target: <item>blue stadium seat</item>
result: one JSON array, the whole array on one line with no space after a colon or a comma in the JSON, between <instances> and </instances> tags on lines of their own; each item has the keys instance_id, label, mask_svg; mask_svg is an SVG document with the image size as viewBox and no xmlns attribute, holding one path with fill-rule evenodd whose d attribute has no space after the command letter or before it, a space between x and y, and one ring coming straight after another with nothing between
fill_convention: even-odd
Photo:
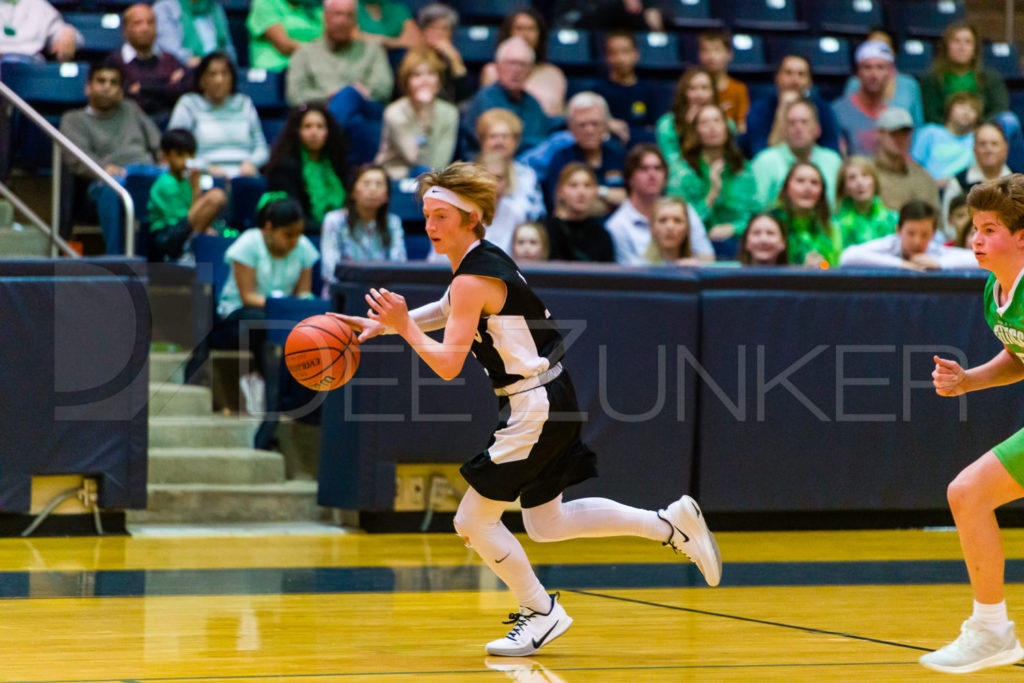
<instances>
[{"instance_id":1,"label":"blue stadium seat","mask_svg":"<svg viewBox=\"0 0 1024 683\"><path fill-rule=\"evenodd\" d=\"M222 288L230 275L230 268L224 260L224 256L228 248L233 242L235 238L197 234L193 239L192 244L197 266L196 271L197 281L204 284L210 284L212 287L213 305L216 306Z\"/></svg>"},{"instance_id":2,"label":"blue stadium seat","mask_svg":"<svg viewBox=\"0 0 1024 683\"><path fill-rule=\"evenodd\" d=\"M498 31L496 27L484 26L461 26L456 29L454 40L454 44L466 62L481 64L489 62L493 60L496 47Z\"/></svg>"},{"instance_id":3,"label":"blue stadium seat","mask_svg":"<svg viewBox=\"0 0 1024 683\"><path fill-rule=\"evenodd\" d=\"M721 19L712 16L711 7L711 0L676 0L662 4L661 10L665 23L676 28L705 29L722 28L724 24Z\"/></svg>"},{"instance_id":4,"label":"blue stadium seat","mask_svg":"<svg viewBox=\"0 0 1024 683\"><path fill-rule=\"evenodd\" d=\"M379 121L355 121L347 127L346 133L349 149L349 160L356 165L372 162L379 149L382 125Z\"/></svg>"},{"instance_id":5,"label":"blue stadium seat","mask_svg":"<svg viewBox=\"0 0 1024 683\"><path fill-rule=\"evenodd\" d=\"M238 76L238 90L251 98L258 109L286 109L288 105L284 97L284 72L269 71L264 69L250 69L240 68Z\"/></svg>"},{"instance_id":6,"label":"blue stadium seat","mask_svg":"<svg viewBox=\"0 0 1024 683\"><path fill-rule=\"evenodd\" d=\"M885 3L887 14L887 26L896 27L905 35L919 36L940 37L950 23L965 20L964 0L898 0Z\"/></svg>"},{"instance_id":7,"label":"blue stadium seat","mask_svg":"<svg viewBox=\"0 0 1024 683\"><path fill-rule=\"evenodd\" d=\"M105 13L101 14L89 13L69 13L64 14L65 21L75 27L82 33L84 40L83 50L96 55L106 54L120 47L124 41L122 32L120 15L116 13Z\"/></svg>"},{"instance_id":8,"label":"blue stadium seat","mask_svg":"<svg viewBox=\"0 0 1024 683\"><path fill-rule=\"evenodd\" d=\"M4 61L0 66L0 79L24 99L32 103L62 104L68 107L85 105L86 99L84 91L88 76L89 65L83 62L62 64L13 61Z\"/></svg>"},{"instance_id":9,"label":"blue stadium seat","mask_svg":"<svg viewBox=\"0 0 1024 683\"><path fill-rule=\"evenodd\" d=\"M416 197L416 187L414 179L391 180L389 211L399 217L403 222L410 221L423 221L423 214Z\"/></svg>"},{"instance_id":10,"label":"blue stadium seat","mask_svg":"<svg viewBox=\"0 0 1024 683\"><path fill-rule=\"evenodd\" d=\"M775 67L767 62L764 40L762 36L754 34L737 33L732 36L734 58L729 67L730 72L743 73L759 73L774 70Z\"/></svg>"},{"instance_id":11,"label":"blue stadium seat","mask_svg":"<svg viewBox=\"0 0 1024 683\"><path fill-rule=\"evenodd\" d=\"M247 15L250 9L251 0L221 0L220 2L228 15Z\"/></svg>"},{"instance_id":12,"label":"blue stadium seat","mask_svg":"<svg viewBox=\"0 0 1024 683\"><path fill-rule=\"evenodd\" d=\"M246 23L247 19L247 15L239 15L229 14L228 19L228 25L232 43L235 48L238 59L238 64L241 68L250 66L249 57L249 48L250 34Z\"/></svg>"},{"instance_id":13,"label":"blue stadium seat","mask_svg":"<svg viewBox=\"0 0 1024 683\"><path fill-rule=\"evenodd\" d=\"M882 3L878 0L809 0L805 5L807 16L813 30L825 33L836 33L865 35L874 27L883 25Z\"/></svg>"},{"instance_id":14,"label":"blue stadium seat","mask_svg":"<svg viewBox=\"0 0 1024 683\"><path fill-rule=\"evenodd\" d=\"M532 6L531 0L459 0L454 4L461 20L468 23L478 21L490 24L498 24L508 15L522 8Z\"/></svg>"},{"instance_id":15,"label":"blue stadium seat","mask_svg":"<svg viewBox=\"0 0 1024 683\"><path fill-rule=\"evenodd\" d=\"M260 116L261 126L268 145L273 146L278 136L282 130L286 120L285 118L268 117Z\"/></svg>"},{"instance_id":16,"label":"blue stadium seat","mask_svg":"<svg viewBox=\"0 0 1024 683\"><path fill-rule=\"evenodd\" d=\"M329 302L321 299L301 299L294 297L267 298L265 308L267 320L287 322L296 324L309 317L326 313L330 310ZM273 324L267 331L267 342L283 346L292 328ZM315 295L317 290L313 289Z\"/></svg>"},{"instance_id":17,"label":"blue stadium seat","mask_svg":"<svg viewBox=\"0 0 1024 683\"><path fill-rule=\"evenodd\" d=\"M842 75L852 73L852 66L850 46L848 38L829 36L819 37L779 37L774 40L771 52L773 61L779 63L786 54L793 54L805 56L808 60L811 66L812 73Z\"/></svg>"},{"instance_id":18,"label":"blue stadium seat","mask_svg":"<svg viewBox=\"0 0 1024 683\"><path fill-rule=\"evenodd\" d=\"M566 98L567 100L577 93L587 91L594 91L601 79L592 77L567 77L567 93Z\"/></svg>"},{"instance_id":19,"label":"blue stadium seat","mask_svg":"<svg viewBox=\"0 0 1024 683\"><path fill-rule=\"evenodd\" d=\"M735 30L784 31L807 31L807 23L799 20L797 15L796 0L719 0L715 5L719 17L730 23Z\"/></svg>"},{"instance_id":20,"label":"blue stadium seat","mask_svg":"<svg viewBox=\"0 0 1024 683\"><path fill-rule=\"evenodd\" d=\"M39 127L15 110L11 117L11 131L13 162L14 166L37 173L48 173L52 168L52 141ZM59 128L60 116L50 115L45 117L50 124Z\"/></svg>"},{"instance_id":21,"label":"blue stadium seat","mask_svg":"<svg viewBox=\"0 0 1024 683\"><path fill-rule=\"evenodd\" d=\"M424 234L405 234L404 239L408 260L424 260L431 251L432 246L429 238Z\"/></svg>"},{"instance_id":22,"label":"blue stadium seat","mask_svg":"<svg viewBox=\"0 0 1024 683\"><path fill-rule=\"evenodd\" d=\"M1017 79L1022 77L1021 58L1018 47L1014 44L986 41L983 45L983 63L987 66L993 67L1007 79Z\"/></svg>"},{"instance_id":23,"label":"blue stadium seat","mask_svg":"<svg viewBox=\"0 0 1024 683\"><path fill-rule=\"evenodd\" d=\"M679 70L682 66L678 35L670 33L652 32L650 33L637 33L637 44L640 56L637 66L641 69L664 69Z\"/></svg>"},{"instance_id":24,"label":"blue stadium seat","mask_svg":"<svg viewBox=\"0 0 1024 683\"><path fill-rule=\"evenodd\" d=\"M899 45L896 58L896 66L899 71L916 76L922 76L930 70L934 56L934 46L930 41L914 38L903 40Z\"/></svg>"},{"instance_id":25,"label":"blue stadium seat","mask_svg":"<svg viewBox=\"0 0 1024 683\"><path fill-rule=\"evenodd\" d=\"M560 29L552 32L549 36L547 48L547 57L549 61L555 64L567 66L590 66L595 63L591 43L591 35L589 31L572 29Z\"/></svg>"}]
</instances>

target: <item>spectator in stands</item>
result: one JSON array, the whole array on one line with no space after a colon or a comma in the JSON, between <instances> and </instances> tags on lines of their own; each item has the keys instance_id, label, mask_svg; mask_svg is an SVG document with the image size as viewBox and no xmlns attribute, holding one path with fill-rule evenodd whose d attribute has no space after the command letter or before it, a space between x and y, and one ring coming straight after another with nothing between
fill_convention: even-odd
<instances>
[{"instance_id":1,"label":"spectator in stands","mask_svg":"<svg viewBox=\"0 0 1024 683\"><path fill-rule=\"evenodd\" d=\"M252 0L246 25L250 38L249 42L250 66L278 72L288 67L292 55L303 45L316 39L323 33L325 3L321 0Z\"/></svg>"},{"instance_id":2,"label":"spectator in stands","mask_svg":"<svg viewBox=\"0 0 1024 683\"><path fill-rule=\"evenodd\" d=\"M966 91L960 91L950 96L945 104L945 125L927 124L915 129L911 149L911 157L920 164L943 186L953 176L967 168L972 160L974 141L974 132L981 120L983 103L979 95Z\"/></svg>"},{"instance_id":3,"label":"spectator in stands","mask_svg":"<svg viewBox=\"0 0 1024 683\"><path fill-rule=\"evenodd\" d=\"M741 264L758 266L789 265L786 233L781 224L769 213L760 213L754 215L747 224L742 234L738 254L738 259Z\"/></svg>"},{"instance_id":4,"label":"spectator in stands","mask_svg":"<svg viewBox=\"0 0 1024 683\"><path fill-rule=\"evenodd\" d=\"M917 79L912 76L897 71L892 79L888 80L884 95L884 99L891 105L906 109L910 112L916 128L922 125L924 121L921 92ZM883 29L875 28L867 36L866 41L878 41L888 45L895 58L896 52L896 46L891 35ZM843 95L850 95L861 89L861 82L857 75L853 75L847 81Z\"/></svg>"},{"instance_id":5,"label":"spectator in stands","mask_svg":"<svg viewBox=\"0 0 1024 683\"><path fill-rule=\"evenodd\" d=\"M919 199L937 206L939 202L939 193L937 183L920 164L910 158L910 149L913 121L908 111L895 107L889 107L878 118L879 142L874 161L879 177L878 192L884 204L890 209L897 210L912 199Z\"/></svg>"},{"instance_id":6,"label":"spectator in stands","mask_svg":"<svg viewBox=\"0 0 1024 683\"><path fill-rule=\"evenodd\" d=\"M202 57L214 52L225 52L232 62L237 63L237 55L233 45L226 13L222 5L215 0L157 0L152 7L156 17L156 43L161 51L172 55L189 68L197 67Z\"/></svg>"},{"instance_id":7,"label":"spectator in stands","mask_svg":"<svg viewBox=\"0 0 1024 683\"><path fill-rule=\"evenodd\" d=\"M376 42L386 49L407 49L420 47L423 41L423 37L406 3L394 0L360 0L357 6L360 37L370 42Z\"/></svg>"},{"instance_id":8,"label":"spectator in stands","mask_svg":"<svg viewBox=\"0 0 1024 683\"><path fill-rule=\"evenodd\" d=\"M268 160L270 154L257 111L250 97L237 91L237 69L227 53L213 52L202 58L195 72L195 92L184 95L179 99L171 115L168 128L182 128L190 131L196 138L198 146L196 160L210 175L231 178L242 176L259 176L258 168Z\"/></svg>"},{"instance_id":9,"label":"spectator in stands","mask_svg":"<svg viewBox=\"0 0 1024 683\"><path fill-rule=\"evenodd\" d=\"M524 7L505 17L498 32L499 44L512 37L522 38L534 52L534 61L522 89L533 96L541 106L545 114L550 117L560 117L563 113L567 91L567 79L559 67L546 61L548 31L546 23L542 15L531 7ZM500 80L497 63L492 61L484 66L480 75L480 86L490 85Z\"/></svg>"},{"instance_id":10,"label":"spectator in stands","mask_svg":"<svg viewBox=\"0 0 1024 683\"><path fill-rule=\"evenodd\" d=\"M254 371L239 379L249 414L261 414L264 410L264 369L262 348L266 338L266 299L275 297L288 296L312 298L312 267L320 257L315 246L303 233L302 209L295 200L288 198L282 193L267 193L261 200L258 225L243 232L227 250L223 259L231 265L232 271L221 292L217 309L219 319L210 335L210 346L220 349L237 349L244 346L243 339L253 351Z\"/></svg>"},{"instance_id":11,"label":"spectator in stands","mask_svg":"<svg viewBox=\"0 0 1024 683\"><path fill-rule=\"evenodd\" d=\"M757 182L748 163L736 143L723 110L718 105L710 104L699 109L692 128L688 130L683 142L682 164L669 163L668 194L682 197L697 212L707 229L709 238L715 243L732 238L747 222L750 216L760 208L757 202Z\"/></svg>"},{"instance_id":12,"label":"spectator in stands","mask_svg":"<svg viewBox=\"0 0 1024 683\"><path fill-rule=\"evenodd\" d=\"M512 159L500 152L481 154L477 162L498 179L496 194L497 201L494 216L491 222L486 228L486 239L511 256L515 227L529 220L526 214L528 207L510 195L510 185L515 176ZM436 262L444 262L445 257L437 254Z\"/></svg>"},{"instance_id":13,"label":"spectator in stands","mask_svg":"<svg viewBox=\"0 0 1024 683\"><path fill-rule=\"evenodd\" d=\"M460 103L466 101L472 96L474 88L473 80L470 76L461 54L455 46L452 38L459 19L457 12L445 3L435 2L421 8L418 13L417 20L425 45L434 51L443 64L441 98L453 103Z\"/></svg>"},{"instance_id":14,"label":"spectator in stands","mask_svg":"<svg viewBox=\"0 0 1024 683\"><path fill-rule=\"evenodd\" d=\"M835 203L835 184L841 161L840 156L833 150L816 144L820 137L819 111L813 101L806 99L798 99L789 103L784 110L783 142L763 150L752 160L751 167L757 183L757 201L762 208L771 208L791 167L798 162L809 162L817 166L825 177L827 198L831 206Z\"/></svg>"},{"instance_id":15,"label":"spectator in stands","mask_svg":"<svg viewBox=\"0 0 1024 683\"><path fill-rule=\"evenodd\" d=\"M322 273L325 286L336 281L335 268L340 262L355 261L407 261L404 232L401 220L397 215L389 212L390 182L383 167L369 164L362 166L357 170L351 191L346 198L343 208L328 213L324 220L321 245L322 251Z\"/></svg>"},{"instance_id":16,"label":"spectator in stands","mask_svg":"<svg viewBox=\"0 0 1024 683\"><path fill-rule=\"evenodd\" d=\"M969 167L952 177L944 190L942 202L942 218L948 216L953 199L961 194L967 195L974 186L982 182L996 179L1013 174L1007 163L1009 146L1003 129L996 122L987 122L980 125L975 132L973 158ZM940 228L947 239L953 240L958 236L953 226L943 223Z\"/></svg>"},{"instance_id":17,"label":"spectator in stands","mask_svg":"<svg viewBox=\"0 0 1024 683\"><path fill-rule=\"evenodd\" d=\"M346 198L345 183L350 173L345 134L322 102L312 102L292 109L279 136L271 149L269 161L263 169L269 191L284 191L302 207L306 234L319 234L326 214L342 207Z\"/></svg>"},{"instance_id":18,"label":"spectator in stands","mask_svg":"<svg viewBox=\"0 0 1024 683\"><path fill-rule=\"evenodd\" d=\"M213 224L227 204L227 195L222 189L214 187L202 192L200 186L200 170L190 164L196 153L196 140L190 132L182 129L170 129L161 138L161 151L168 170L157 178L150 190L147 207L150 224L151 260L160 261L178 261L188 252L192 237L197 234L207 233L216 234Z\"/></svg>"},{"instance_id":19,"label":"spectator in stands","mask_svg":"<svg viewBox=\"0 0 1024 683\"><path fill-rule=\"evenodd\" d=\"M461 119L460 146L464 157L479 150L480 143L474 136L477 118L484 112L493 108L503 108L515 113L523 124L519 149L524 150L534 147L546 137L551 127L551 122L539 103L530 93L525 91L525 85L534 64L533 50L525 40L519 37L512 37L499 44L496 54L498 81L479 90L470 102Z\"/></svg>"},{"instance_id":20,"label":"spectator in stands","mask_svg":"<svg viewBox=\"0 0 1024 683\"><path fill-rule=\"evenodd\" d=\"M599 262L612 262L616 260L613 243L604 225L604 217L593 215L593 209L598 197L598 179L592 167L582 162L572 162L561 168L556 189L557 204L555 211L548 217L545 224L549 235L551 260Z\"/></svg>"},{"instance_id":21,"label":"spectator in stands","mask_svg":"<svg viewBox=\"0 0 1024 683\"><path fill-rule=\"evenodd\" d=\"M605 227L612 238L615 249L615 260L622 265L642 264L651 238L650 224L655 204L665 191L669 166L656 144L642 143L633 147L628 153L624 166L624 176L628 197L606 222ZM691 251L702 260L715 260L715 249L707 236L704 224L693 207L689 205L687 219Z\"/></svg>"},{"instance_id":22,"label":"spectator in stands","mask_svg":"<svg viewBox=\"0 0 1024 683\"><path fill-rule=\"evenodd\" d=\"M160 171L155 166L158 159L160 146L160 131L134 101L124 99L121 72L114 67L98 63L91 67L85 89L88 104L86 108L67 111L61 118L60 132L103 168L110 175L122 183L129 172L154 175ZM91 200L96 203L108 254L124 254L124 225L120 198L116 192L93 176L89 168L75 157L65 155L65 162L73 174L91 182L88 193Z\"/></svg>"},{"instance_id":23,"label":"spectator in stands","mask_svg":"<svg viewBox=\"0 0 1024 683\"><path fill-rule=\"evenodd\" d=\"M661 197L656 202L652 213L651 228L651 239L645 254L645 259L649 265L670 266L700 266L701 260L694 257L690 245L687 217L689 208L686 201L678 197Z\"/></svg>"},{"instance_id":24,"label":"spectator in stands","mask_svg":"<svg viewBox=\"0 0 1024 683\"><path fill-rule=\"evenodd\" d=\"M787 55L782 60L775 77L776 94L753 101L747 117L746 145L748 157L752 157L767 147L779 145L785 136L785 115L789 104L799 99L809 99L816 107L820 131L819 144L834 151L839 152L838 127L829 103L811 92L812 84L809 62L803 56Z\"/></svg>"},{"instance_id":25,"label":"spectator in stands","mask_svg":"<svg viewBox=\"0 0 1024 683\"><path fill-rule=\"evenodd\" d=\"M514 160L515 151L519 145L522 128L522 123L514 113L505 109L496 108L485 111L476 121L476 135L481 144L481 154L499 153L512 161L514 173L510 179L508 190L502 200L522 205L521 213L527 220L534 221L542 219L547 213L536 172L529 166Z\"/></svg>"},{"instance_id":26,"label":"spectator in stands","mask_svg":"<svg viewBox=\"0 0 1024 683\"><path fill-rule=\"evenodd\" d=\"M160 50L156 45L156 15L149 5L139 3L129 7L123 14L122 29L126 41L119 50L108 55L106 63L119 69L124 77L124 90L158 125L165 124L177 99L186 92L189 85L184 66L173 54Z\"/></svg>"},{"instance_id":27,"label":"spectator in stands","mask_svg":"<svg viewBox=\"0 0 1024 683\"><path fill-rule=\"evenodd\" d=\"M734 56L731 37L728 33L718 30L709 30L701 33L698 37L698 59L700 66L710 74L714 82L719 105L728 118L734 123L736 131L742 134L746 129L746 120L750 105L748 90L745 84L729 76L728 67Z\"/></svg>"},{"instance_id":28,"label":"spectator in stands","mask_svg":"<svg viewBox=\"0 0 1024 683\"><path fill-rule=\"evenodd\" d=\"M658 0L558 0L553 13L558 25L576 28L604 31L623 29L634 31L664 31L664 20L660 7L662 3Z\"/></svg>"},{"instance_id":29,"label":"spectator in stands","mask_svg":"<svg viewBox=\"0 0 1024 683\"><path fill-rule=\"evenodd\" d=\"M840 146L845 155L872 156L877 146L877 117L889 105L885 95L895 77L894 55L889 45L881 41L866 41L859 46L855 54L856 71L860 84L860 89L833 102L832 106L841 134Z\"/></svg>"},{"instance_id":30,"label":"spectator in stands","mask_svg":"<svg viewBox=\"0 0 1024 683\"><path fill-rule=\"evenodd\" d=\"M670 164L682 164L682 142L693 125L698 111L708 104L718 104L718 95L712 76L701 68L691 67L684 72L677 83L671 111L659 116L656 125L657 142L662 152Z\"/></svg>"},{"instance_id":31,"label":"spectator in stands","mask_svg":"<svg viewBox=\"0 0 1024 683\"><path fill-rule=\"evenodd\" d=\"M550 245L547 231L543 224L533 221L523 223L516 227L513 233L512 251L511 255L517 263L532 261L548 261L550 254Z\"/></svg>"},{"instance_id":32,"label":"spectator in stands","mask_svg":"<svg viewBox=\"0 0 1024 683\"><path fill-rule=\"evenodd\" d=\"M979 268L972 250L945 246L935 240L938 218L935 206L919 200L912 200L900 209L896 231L861 244L849 246L843 250L840 260L840 266L901 268L919 271L946 269Z\"/></svg>"},{"instance_id":33,"label":"spectator in stands","mask_svg":"<svg viewBox=\"0 0 1024 683\"><path fill-rule=\"evenodd\" d=\"M392 71L386 53L380 46L359 37L359 27L356 21L356 0L326 0L324 7L324 31L322 36L300 46L292 56L287 74L286 94L289 104L296 105L315 100L328 100L330 110L343 127L356 118L380 120L384 104L390 100L394 84Z\"/></svg>"},{"instance_id":34,"label":"spectator in stands","mask_svg":"<svg viewBox=\"0 0 1024 683\"><path fill-rule=\"evenodd\" d=\"M878 195L879 185L878 171L868 158L861 156L851 156L844 161L838 172L837 193L837 209L833 217L834 229L838 231L844 247L862 243L891 234L897 222L898 213L886 207Z\"/></svg>"},{"instance_id":35,"label":"spectator in stands","mask_svg":"<svg viewBox=\"0 0 1024 683\"><path fill-rule=\"evenodd\" d=\"M44 51L49 52L59 61L64 62L72 60L77 50L82 46L84 41L80 32L65 22L59 12L47 0L4 0L5 11L0 19L0 55L19 55L42 59Z\"/></svg>"},{"instance_id":36,"label":"spectator in stands","mask_svg":"<svg viewBox=\"0 0 1024 683\"><path fill-rule=\"evenodd\" d=\"M983 101L983 118L991 117L1009 110L1009 97L1006 85L999 72L983 65L981 55L981 43L976 28L969 24L958 22L949 25L945 31L930 72L922 78L921 86L925 121L929 123L943 124L946 99L955 93L964 90L979 94Z\"/></svg>"},{"instance_id":37,"label":"spectator in stands","mask_svg":"<svg viewBox=\"0 0 1024 683\"><path fill-rule=\"evenodd\" d=\"M652 129L658 117L650 107L655 98L655 92L650 83L638 80L635 68L640 58L635 34L629 31L617 30L606 34L604 55L608 73L607 78L598 82L593 90L604 98L610 109L612 117L609 127L624 143L628 143L637 130Z\"/></svg>"},{"instance_id":38,"label":"spectator in stands","mask_svg":"<svg viewBox=\"0 0 1024 683\"><path fill-rule=\"evenodd\" d=\"M842 247L839 234L831 225L829 207L825 192L825 183L818 166L808 162L799 162L790 167L775 207L769 212L783 228L787 236L788 259L792 264L826 268L837 263Z\"/></svg>"},{"instance_id":39,"label":"spectator in stands","mask_svg":"<svg viewBox=\"0 0 1024 683\"><path fill-rule=\"evenodd\" d=\"M427 170L444 168L453 160L458 132L458 111L454 105L440 98L442 64L434 52L427 47L407 51L399 67L398 78L403 97L388 105L384 111L382 136L375 163L383 165L392 179L400 179Z\"/></svg>"},{"instance_id":40,"label":"spectator in stands","mask_svg":"<svg viewBox=\"0 0 1024 683\"><path fill-rule=\"evenodd\" d=\"M556 151L552 157L546 174L545 191L549 208L553 205L558 175L566 164L579 161L589 164L594 170L599 182L599 205L592 213L606 214L625 199L622 173L626 153L616 137L609 135L608 123L611 118L607 103L599 94L585 91L573 96L566 107L568 129L574 138L574 144Z\"/></svg>"},{"instance_id":41,"label":"spectator in stands","mask_svg":"<svg viewBox=\"0 0 1024 683\"><path fill-rule=\"evenodd\" d=\"M967 196L962 193L951 200L946 216L946 224L956 236L949 245L964 248L970 248L969 242L974 228L969 209L966 202Z\"/></svg>"}]
</instances>

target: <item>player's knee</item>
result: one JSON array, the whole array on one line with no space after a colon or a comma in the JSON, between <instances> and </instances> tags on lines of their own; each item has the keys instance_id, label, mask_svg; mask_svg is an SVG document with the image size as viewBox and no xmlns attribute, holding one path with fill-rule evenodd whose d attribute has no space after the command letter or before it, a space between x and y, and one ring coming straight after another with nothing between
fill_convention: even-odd
<instances>
[{"instance_id":1,"label":"player's knee","mask_svg":"<svg viewBox=\"0 0 1024 683\"><path fill-rule=\"evenodd\" d=\"M962 472L947 486L947 500L951 509L955 512L959 510L967 510L976 506L979 502L979 498L977 494L977 489L970 475Z\"/></svg>"},{"instance_id":2,"label":"player's knee","mask_svg":"<svg viewBox=\"0 0 1024 683\"><path fill-rule=\"evenodd\" d=\"M524 511L523 517L524 527L529 538L534 541L542 543L547 542L553 542L558 540L550 531L542 521L538 520L532 515L528 511Z\"/></svg>"},{"instance_id":3,"label":"player's knee","mask_svg":"<svg viewBox=\"0 0 1024 683\"><path fill-rule=\"evenodd\" d=\"M454 530L463 540L467 547L472 547L471 539L472 529L471 520L466 517L469 517L460 511L456 512L453 522Z\"/></svg>"}]
</instances>

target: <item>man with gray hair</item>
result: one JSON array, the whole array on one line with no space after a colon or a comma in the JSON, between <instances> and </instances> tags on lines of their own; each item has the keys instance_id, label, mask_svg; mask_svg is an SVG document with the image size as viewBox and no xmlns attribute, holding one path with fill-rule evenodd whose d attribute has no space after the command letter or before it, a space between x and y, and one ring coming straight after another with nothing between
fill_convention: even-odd
<instances>
[{"instance_id":1,"label":"man with gray hair","mask_svg":"<svg viewBox=\"0 0 1024 683\"><path fill-rule=\"evenodd\" d=\"M461 119L460 131L461 157L466 158L476 153L481 146L475 136L476 120L483 112L493 108L507 109L516 114L523 123L519 152L531 148L543 141L551 128L551 121L544 112L537 100L524 90L525 84L534 64L534 51L524 39L512 36L498 46L495 56L498 78L496 82L482 89L473 97Z\"/></svg>"},{"instance_id":2,"label":"man with gray hair","mask_svg":"<svg viewBox=\"0 0 1024 683\"><path fill-rule=\"evenodd\" d=\"M559 174L564 166L572 162L583 162L592 167L598 177L601 206L595 207L595 213L606 214L626 198L623 180L623 168L625 160L625 151L615 136L609 135L609 122L611 118L607 103L602 96L590 91L585 91L572 96L566 107L567 126L574 139L573 144L554 153L548 166L544 185L549 211L553 209L555 202L555 192Z\"/></svg>"}]
</instances>

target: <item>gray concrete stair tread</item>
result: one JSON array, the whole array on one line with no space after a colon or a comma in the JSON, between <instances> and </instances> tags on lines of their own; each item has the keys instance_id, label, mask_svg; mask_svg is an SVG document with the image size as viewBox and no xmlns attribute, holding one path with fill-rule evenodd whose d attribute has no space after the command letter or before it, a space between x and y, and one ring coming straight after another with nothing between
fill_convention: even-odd
<instances>
[{"instance_id":1,"label":"gray concrete stair tread","mask_svg":"<svg viewBox=\"0 0 1024 683\"><path fill-rule=\"evenodd\" d=\"M251 445L260 421L256 418L245 418L238 416L227 417L215 415L178 417L151 416L149 420L149 448L183 447L190 448L243 448Z\"/></svg>"},{"instance_id":2,"label":"gray concrete stair tread","mask_svg":"<svg viewBox=\"0 0 1024 683\"><path fill-rule=\"evenodd\" d=\"M149 388L149 412L150 418L162 416L166 417L177 416L210 416L212 412L212 393L208 387L179 384L165 384L155 385L151 384Z\"/></svg>"},{"instance_id":3,"label":"gray concrete stair tread","mask_svg":"<svg viewBox=\"0 0 1024 683\"><path fill-rule=\"evenodd\" d=\"M185 352L150 352L150 381L153 386L158 386L164 384L183 384L184 367L188 360L189 354Z\"/></svg>"},{"instance_id":4,"label":"gray concrete stair tread","mask_svg":"<svg viewBox=\"0 0 1024 683\"><path fill-rule=\"evenodd\" d=\"M130 510L127 515L129 523L180 522L232 522L255 521L261 522L315 520L323 518L327 511L317 505L317 483L310 481L289 481L280 483L256 485L203 484L150 484L147 489L149 507L143 511Z\"/></svg>"},{"instance_id":5,"label":"gray concrete stair tread","mask_svg":"<svg viewBox=\"0 0 1024 683\"><path fill-rule=\"evenodd\" d=\"M244 448L151 448L148 454L148 482L155 485L202 483L207 484L234 484L243 485L280 483L285 481L285 459L280 453Z\"/></svg>"},{"instance_id":6,"label":"gray concrete stair tread","mask_svg":"<svg viewBox=\"0 0 1024 683\"><path fill-rule=\"evenodd\" d=\"M204 448L174 447L156 447L148 449L149 457L181 457L185 458L192 457L199 458L210 457L233 458L269 458L278 459L282 457L280 453L269 451L244 447L234 448L227 447L214 449Z\"/></svg>"},{"instance_id":7,"label":"gray concrete stair tread","mask_svg":"<svg viewBox=\"0 0 1024 683\"><path fill-rule=\"evenodd\" d=\"M166 491L218 492L252 494L295 494L300 495L315 494L318 489L318 483L314 481L298 480L262 484L224 484L202 483L180 484L149 484L147 488L150 494Z\"/></svg>"}]
</instances>

